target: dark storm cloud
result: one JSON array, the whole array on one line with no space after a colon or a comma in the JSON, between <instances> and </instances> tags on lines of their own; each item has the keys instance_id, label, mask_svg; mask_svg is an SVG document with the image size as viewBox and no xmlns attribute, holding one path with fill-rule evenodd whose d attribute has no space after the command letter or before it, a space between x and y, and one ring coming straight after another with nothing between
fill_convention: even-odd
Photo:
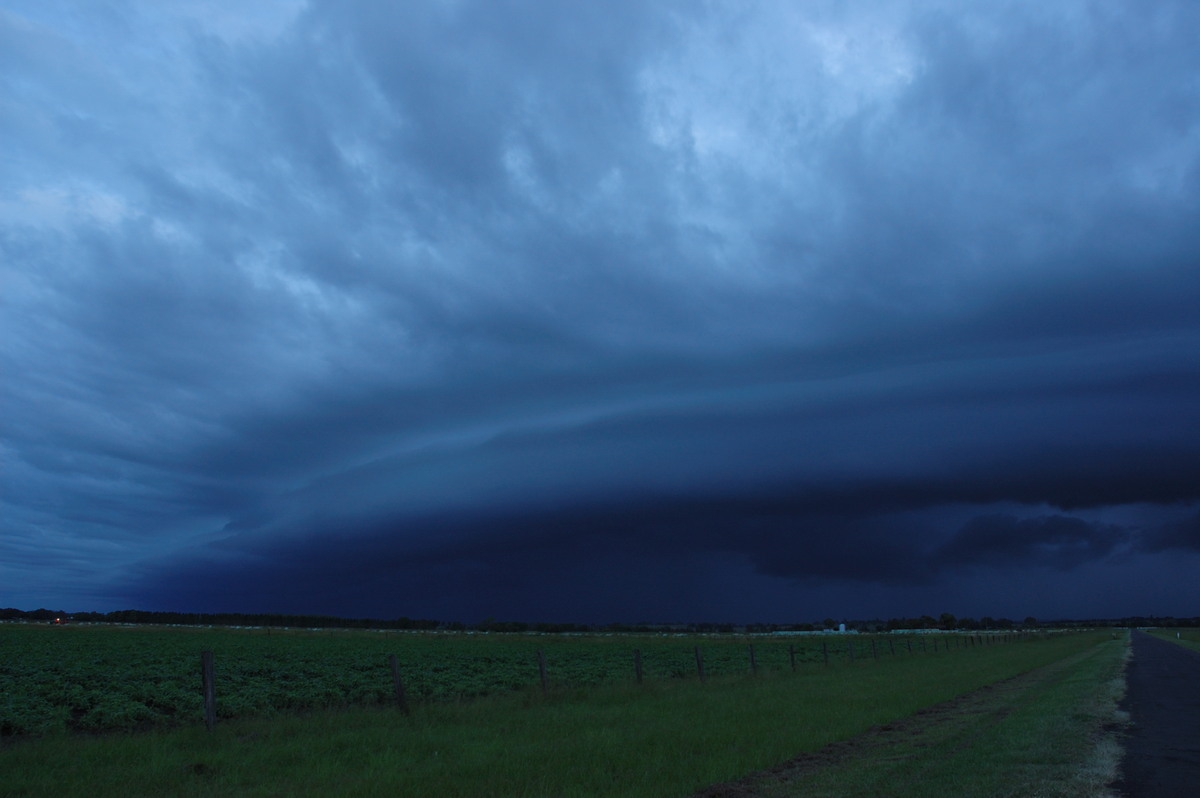
<instances>
[{"instance_id":1,"label":"dark storm cloud","mask_svg":"<svg viewBox=\"0 0 1200 798\"><path fill-rule=\"evenodd\" d=\"M541 617L778 616L876 585L903 601L987 602L1012 579L1077 578L1078 595L1122 562L1139 575L1195 555L1194 506L1200 499L1200 269L1200 105L1195 4L807 4L795 7L631 3L582 8L553 3L282 3L255 7L14 4L0 16L4 156L0 238L8 303L2 324L4 501L0 604L61 603L476 617L506 612ZM967 570L983 581L974 594L954 580ZM1177 586L1171 610L1200 596Z\"/></svg>"},{"instance_id":2,"label":"dark storm cloud","mask_svg":"<svg viewBox=\"0 0 1200 798\"><path fill-rule=\"evenodd\" d=\"M1104 557L1112 553L1127 535L1124 531L1115 527L1088 523L1080 519L1059 515L1022 519L1006 515L990 515L974 518L934 554L937 559L947 564L1001 563L1042 564L1061 569L1070 569L1084 562Z\"/></svg>"},{"instance_id":3,"label":"dark storm cloud","mask_svg":"<svg viewBox=\"0 0 1200 798\"><path fill-rule=\"evenodd\" d=\"M1151 551L1174 551L1179 552L1200 551L1200 513L1193 516L1152 528L1145 532L1142 546Z\"/></svg>"}]
</instances>

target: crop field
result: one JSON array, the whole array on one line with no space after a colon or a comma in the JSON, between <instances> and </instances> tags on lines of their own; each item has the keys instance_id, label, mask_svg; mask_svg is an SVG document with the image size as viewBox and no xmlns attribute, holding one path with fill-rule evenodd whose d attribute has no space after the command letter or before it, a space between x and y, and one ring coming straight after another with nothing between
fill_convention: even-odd
<instances>
[{"instance_id":1,"label":"crop field","mask_svg":"<svg viewBox=\"0 0 1200 798\"><path fill-rule=\"evenodd\" d=\"M760 675L750 675L744 638L544 637L290 633L227 630L24 627L1 629L0 663L11 670L12 652L42 650L44 662L93 655L90 683L71 681L67 693L134 695L151 684L136 677L176 644L183 674L170 677L182 695L199 694L198 652L209 645L218 658L218 698L240 695L236 680L262 667L277 675L296 654L383 660L393 649L407 664L449 662L451 652L515 663L509 679L521 688L459 702L450 688L441 700L418 701L407 716L387 706L349 703L338 679L329 679L335 707L301 712L279 711L266 701L251 715L223 719L211 733L201 721L198 705L134 733L80 733L68 720L44 734L25 734L0 741L0 794L18 796L184 796L251 795L610 796L689 796L711 785L762 773L751 794L784 796L832 793L820 785L832 778L835 794L853 796L952 794L985 798L1001 795L1093 796L1111 778L1111 770L1094 765L1104 724L1112 719L1112 697L1102 695L1117 681L1127 635L1108 631L1007 638L1010 644L957 644L908 648L906 638L876 637L876 661L868 637L755 639ZM571 658L598 664L600 683L577 688L562 681ZM662 661L641 685L632 680L632 647L642 648L647 664ZM545 695L538 687L537 649L543 650L556 681ZM694 672L693 645L700 644L713 671L704 685ZM833 655L833 641L857 644L856 660ZM796 771L775 769L802 752L817 752ZM390 683L388 667L371 665L373 678ZM789 644L805 657L791 673ZM295 695L264 678L259 688ZM822 641L831 645L830 667L823 666ZM386 688L373 687L376 702L389 699ZM290 672L300 674L321 664L315 660ZM130 669L107 677L117 661Z\"/></svg>"},{"instance_id":2,"label":"crop field","mask_svg":"<svg viewBox=\"0 0 1200 798\"><path fill-rule=\"evenodd\" d=\"M765 637L618 635L528 635L164 627L0 625L0 736L14 736L62 731L134 730L203 722L199 662L202 649L215 652L218 718L238 718L334 707L379 705L394 700L388 655L396 655L409 697L416 700L453 700L528 689L539 684L538 651L544 652L551 685L577 687L634 680L634 649L640 650L645 681L697 678L695 647L701 648L706 676L716 678L749 672L751 643L758 673L791 671L793 652L797 668L823 666L827 652L833 664L856 658L921 656L984 644L985 638L931 635L917 637L852 635Z\"/></svg>"}]
</instances>

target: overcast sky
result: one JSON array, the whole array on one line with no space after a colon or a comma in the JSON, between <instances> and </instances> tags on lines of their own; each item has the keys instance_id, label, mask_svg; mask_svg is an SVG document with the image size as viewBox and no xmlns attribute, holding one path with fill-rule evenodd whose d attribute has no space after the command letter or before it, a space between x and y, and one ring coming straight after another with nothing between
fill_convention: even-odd
<instances>
[{"instance_id":1,"label":"overcast sky","mask_svg":"<svg viewBox=\"0 0 1200 798\"><path fill-rule=\"evenodd\" d=\"M1200 614L1200 3L1178 2L423 2L0 2L0 446L0 606L104 611L123 608L598 622L652 620L785 621L918 615L1077 617Z\"/></svg>"}]
</instances>

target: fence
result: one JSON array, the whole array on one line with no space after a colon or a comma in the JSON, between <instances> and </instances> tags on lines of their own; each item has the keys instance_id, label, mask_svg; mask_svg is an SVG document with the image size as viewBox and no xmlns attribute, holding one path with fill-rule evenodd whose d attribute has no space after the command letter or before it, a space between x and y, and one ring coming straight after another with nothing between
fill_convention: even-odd
<instances>
[{"instance_id":1,"label":"fence","mask_svg":"<svg viewBox=\"0 0 1200 798\"><path fill-rule=\"evenodd\" d=\"M1035 635L1029 632L933 636L918 635L919 651L914 651L912 636L903 639L904 646L898 655L895 637L884 637L887 643L883 656L912 656L918 653L935 654L1026 640ZM837 640L832 650L828 638L821 641L821 665L829 668L831 660L852 663L868 658L877 662L881 655L880 637L848 635L843 649ZM217 720L216 659L213 650L206 650L201 653L201 680L206 727L214 730ZM402 713L409 714L408 693L397 656L393 653L386 656L393 700ZM538 648L536 655L538 682L544 694L551 689L551 670L544 650ZM708 679L703 648L697 644L693 649L695 675L702 684ZM632 670L636 683L642 684L645 678L642 648L634 648L631 653ZM759 675L760 665L754 643L746 643L746 672L753 676ZM787 645L787 661L792 672L797 671L797 651L795 643Z\"/></svg>"}]
</instances>

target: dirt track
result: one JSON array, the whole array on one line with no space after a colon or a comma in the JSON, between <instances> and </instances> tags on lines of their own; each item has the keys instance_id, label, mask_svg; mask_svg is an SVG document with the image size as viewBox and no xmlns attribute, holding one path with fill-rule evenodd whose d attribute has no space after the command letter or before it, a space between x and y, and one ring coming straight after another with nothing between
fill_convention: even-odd
<instances>
[{"instance_id":1,"label":"dirt track","mask_svg":"<svg viewBox=\"0 0 1200 798\"><path fill-rule=\"evenodd\" d=\"M1123 779L1115 785L1122 795L1132 798L1193 798L1200 795L1200 652L1158 639L1146 633L1134 631L1132 639L1133 655L1127 670L1127 696L1121 707L1131 714L1132 728L1126 743L1126 754L1122 765Z\"/></svg>"}]
</instances>

